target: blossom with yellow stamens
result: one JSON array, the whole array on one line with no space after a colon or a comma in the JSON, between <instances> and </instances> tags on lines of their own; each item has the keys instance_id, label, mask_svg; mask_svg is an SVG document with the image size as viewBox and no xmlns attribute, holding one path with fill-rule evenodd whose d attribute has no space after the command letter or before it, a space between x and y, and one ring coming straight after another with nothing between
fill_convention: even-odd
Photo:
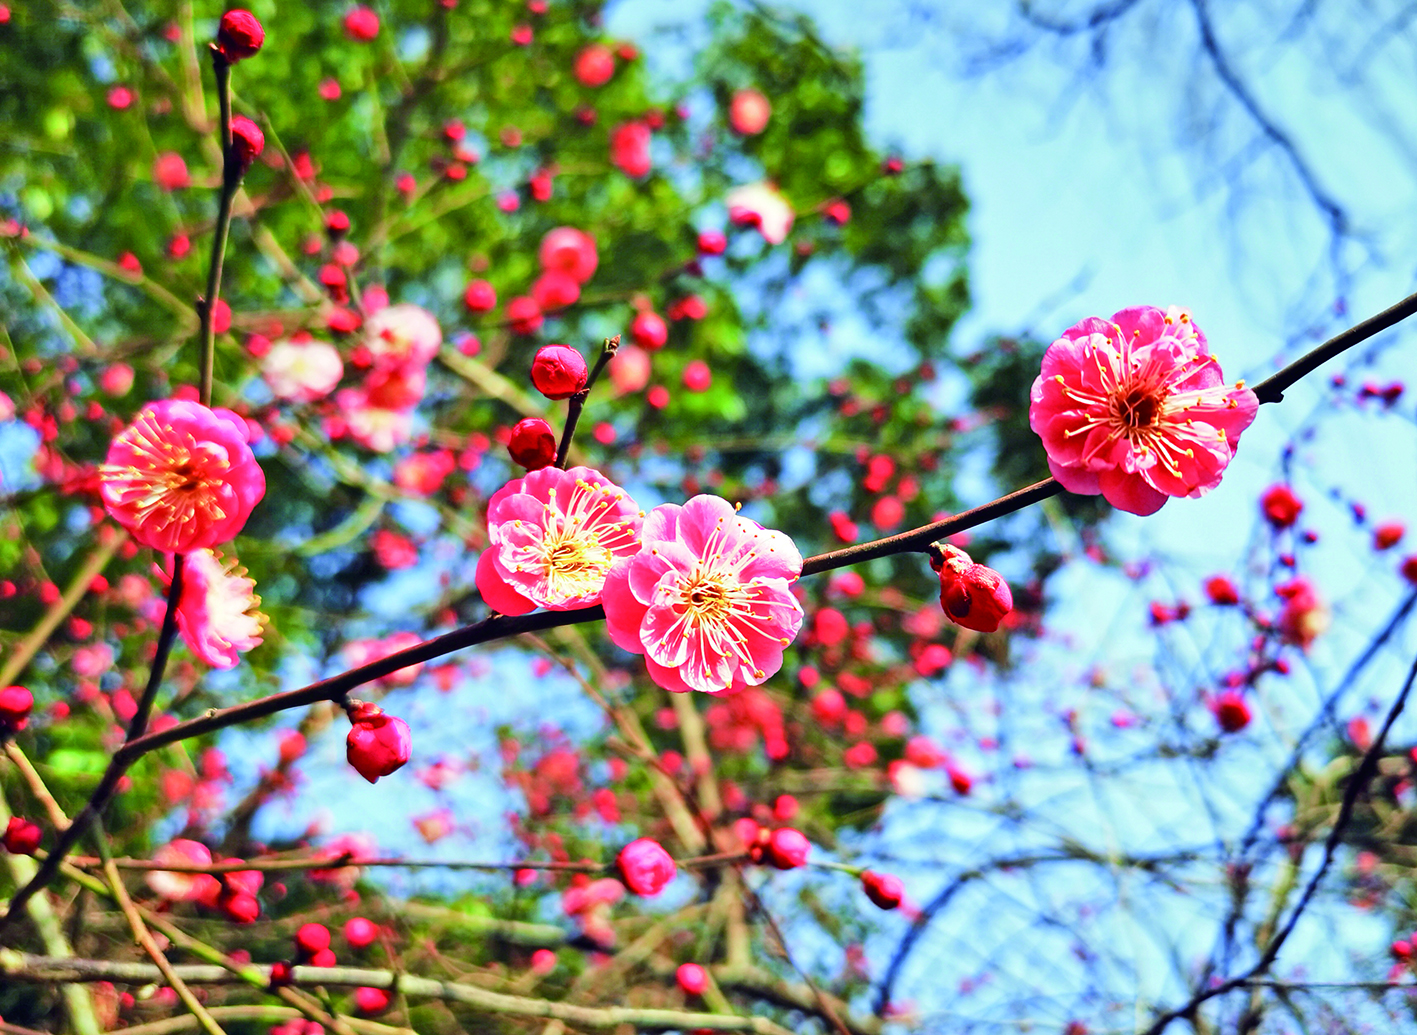
<instances>
[{"instance_id":1,"label":"blossom with yellow stamens","mask_svg":"<svg viewBox=\"0 0 1417 1035\"><path fill-rule=\"evenodd\" d=\"M168 553L182 554L227 543L239 533L265 491L265 476L247 443L249 430L244 420L227 409L214 410L193 401L170 399L148 404L111 443L105 463L99 466L100 493L108 513L141 544Z\"/></svg>"},{"instance_id":2,"label":"blossom with yellow stamens","mask_svg":"<svg viewBox=\"0 0 1417 1035\"><path fill-rule=\"evenodd\" d=\"M488 546L479 559L476 576L477 587L487 605L502 614L520 615L539 607L562 611L599 603L604 578L615 561L637 553L643 516L631 496L599 472L582 466L564 470L547 466L510 482L491 497L488 510Z\"/></svg>"},{"instance_id":3,"label":"blossom with yellow stamens","mask_svg":"<svg viewBox=\"0 0 1417 1035\"><path fill-rule=\"evenodd\" d=\"M257 611L261 598L254 593L255 583L232 557L229 561L216 551L201 549L187 553L184 564L182 592L176 617L179 631L185 643L200 660L214 668L229 669L237 666L241 654L261 644L265 616ZM158 573L170 585L171 580L171 560L167 569Z\"/></svg>"},{"instance_id":4,"label":"blossom with yellow stamens","mask_svg":"<svg viewBox=\"0 0 1417 1035\"><path fill-rule=\"evenodd\" d=\"M1049 347L1031 392L1030 425L1042 438L1052 475L1070 492L1101 495L1116 507L1142 516L1156 512L1171 496L1200 497L1218 485L1242 435L1255 417L1259 400L1243 383L1225 385L1219 363L1187 311L1173 306L1166 311L1153 307L1134 307L1116 313L1110 321L1091 316L1072 327Z\"/></svg>"},{"instance_id":5,"label":"blossom with yellow stamens","mask_svg":"<svg viewBox=\"0 0 1417 1035\"><path fill-rule=\"evenodd\" d=\"M640 549L633 557L617 561L606 579L602 597L610 639L625 649L645 655L648 673L657 684L672 691L720 692L763 683L781 668L784 650L797 637L804 614L789 585L801 574L802 558L791 538L738 515L729 503L716 497L700 494L682 506L667 504L655 508L645 520Z\"/></svg>"}]
</instances>

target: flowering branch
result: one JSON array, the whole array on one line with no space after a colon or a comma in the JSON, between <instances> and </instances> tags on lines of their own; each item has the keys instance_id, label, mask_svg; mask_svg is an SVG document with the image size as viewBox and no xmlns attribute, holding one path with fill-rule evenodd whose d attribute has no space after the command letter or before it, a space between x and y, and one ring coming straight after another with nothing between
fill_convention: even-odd
<instances>
[{"instance_id":1,"label":"flowering branch","mask_svg":"<svg viewBox=\"0 0 1417 1035\"><path fill-rule=\"evenodd\" d=\"M198 874L216 874L250 871L276 872L349 867L440 868L454 870L474 870L495 872L528 869L558 872L597 874L615 871L615 863L534 861L499 862L459 860L425 860L394 858L361 859L347 853L340 856L290 859L227 860L203 865L117 857L111 862L116 869ZM673 860L682 869L703 869L743 862L749 857L746 852L725 852ZM93 857L73 856L68 860L72 865L85 868L106 867L107 861Z\"/></svg>"},{"instance_id":2,"label":"flowering branch","mask_svg":"<svg viewBox=\"0 0 1417 1035\"><path fill-rule=\"evenodd\" d=\"M473 646L529 632L602 620L606 612L598 606L564 611L544 611L513 617L497 614L363 666L297 689L222 709L212 709L199 718L129 739L116 753L88 805L62 837L34 879L13 898L6 913L0 917L0 931L18 916L19 907L52 879L61 860L73 846L89 818L106 804L123 772L141 756L166 745L324 700L342 702L353 689L399 670ZM937 540L1006 515L1063 492L1062 486L1051 477L959 515L893 536L808 558L803 564L802 575L816 574L883 556L924 551ZM1261 402L1281 402L1284 390L1322 364L1417 312L1417 294L1413 294L1385 311L1338 334L1260 383L1254 391Z\"/></svg>"},{"instance_id":3,"label":"flowering branch","mask_svg":"<svg viewBox=\"0 0 1417 1035\"><path fill-rule=\"evenodd\" d=\"M498 993L479 987L369 968L295 966L291 974L297 983L338 987L368 987L396 990L415 997L440 999L469 1005L490 1014L554 1019L578 1026L605 1029L627 1024L637 1029L670 1029L753 1032L759 1035L791 1035L787 1030L765 1018L663 1009L639 1009L627 1007L588 1007L563 1002ZM89 959L42 957L0 949L0 974L14 981L32 983L112 981L133 984L146 984L164 980L156 965ZM247 980L223 967L206 965L173 965L172 972L183 981L206 985L245 984ZM247 968L269 978L270 967L254 966Z\"/></svg>"}]
</instances>

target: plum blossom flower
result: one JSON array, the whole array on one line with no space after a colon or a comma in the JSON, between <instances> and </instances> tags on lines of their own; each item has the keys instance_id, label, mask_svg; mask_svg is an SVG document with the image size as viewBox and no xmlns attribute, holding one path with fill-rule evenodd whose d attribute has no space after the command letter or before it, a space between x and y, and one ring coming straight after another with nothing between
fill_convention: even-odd
<instances>
[{"instance_id":1,"label":"plum blossom flower","mask_svg":"<svg viewBox=\"0 0 1417 1035\"><path fill-rule=\"evenodd\" d=\"M364 324L365 344L374 358L377 366L384 368L399 367L409 364L419 367L426 366L436 355L442 343L442 333L436 319L424 309L412 304L403 303L385 307L370 315Z\"/></svg>"},{"instance_id":2,"label":"plum blossom flower","mask_svg":"<svg viewBox=\"0 0 1417 1035\"><path fill-rule=\"evenodd\" d=\"M208 549L198 549L185 554L182 591L177 613L178 629L185 643L200 660L214 668L229 669L237 666L241 654L261 644L265 616L256 610L261 598L254 593L255 583L233 559L224 560L221 553ZM157 573L170 585L172 563L169 559L168 570Z\"/></svg>"},{"instance_id":3,"label":"plum blossom flower","mask_svg":"<svg viewBox=\"0 0 1417 1035\"><path fill-rule=\"evenodd\" d=\"M799 632L804 614L789 586L801 573L802 557L789 537L736 514L730 503L716 497L700 494L681 506L668 504L655 508L645 520L639 552L616 562L607 577L602 595L610 638L624 649L645 655L648 672L655 682L669 690L714 692L763 683L782 666L783 651Z\"/></svg>"},{"instance_id":4,"label":"plum blossom flower","mask_svg":"<svg viewBox=\"0 0 1417 1035\"><path fill-rule=\"evenodd\" d=\"M1109 322L1092 316L1071 327L1049 347L1031 391L1030 426L1042 437L1052 475L1072 493L1101 494L1118 508L1143 516L1156 512L1171 496L1200 497L1217 486L1242 434L1254 419L1259 401L1241 382L1233 387L1224 384L1219 363L1186 310L1174 306L1165 311L1154 307L1134 307L1116 313Z\"/></svg>"},{"instance_id":5,"label":"plum blossom flower","mask_svg":"<svg viewBox=\"0 0 1417 1035\"><path fill-rule=\"evenodd\" d=\"M413 428L413 411L408 408L390 408L378 405L367 388L362 386L341 390L336 393L336 403L344 418L349 436L371 452L390 452L411 440Z\"/></svg>"},{"instance_id":6,"label":"plum blossom flower","mask_svg":"<svg viewBox=\"0 0 1417 1035\"><path fill-rule=\"evenodd\" d=\"M794 211L790 203L769 182L760 182L738 187L728 193L725 198L730 220L736 225L756 227L769 244L776 245L785 240L794 222Z\"/></svg>"},{"instance_id":7,"label":"plum blossom flower","mask_svg":"<svg viewBox=\"0 0 1417 1035\"><path fill-rule=\"evenodd\" d=\"M189 400L170 399L148 404L111 443L105 463L99 467L101 497L109 514L142 544L169 553L185 553L226 543L237 535L265 491L265 477L247 443L248 424L229 410L213 410Z\"/></svg>"},{"instance_id":8,"label":"plum blossom flower","mask_svg":"<svg viewBox=\"0 0 1417 1035\"><path fill-rule=\"evenodd\" d=\"M339 353L333 345L307 337L279 341L273 344L261 361L261 371L273 394L279 399L305 403L322 399L332 391L342 378L344 369Z\"/></svg>"},{"instance_id":9,"label":"plum blossom flower","mask_svg":"<svg viewBox=\"0 0 1417 1035\"><path fill-rule=\"evenodd\" d=\"M160 897L169 901L196 901L208 896L212 886L220 883L211 875L198 873L152 870L145 875L146 884ZM192 866L209 866L214 862L210 851L205 845L193 840L178 838L159 848L153 855L153 862Z\"/></svg>"},{"instance_id":10,"label":"plum blossom flower","mask_svg":"<svg viewBox=\"0 0 1417 1035\"><path fill-rule=\"evenodd\" d=\"M561 611L598 603L607 573L617 560L631 558L639 548L638 539L643 516L629 495L599 472L584 466L563 470L548 466L511 481L491 497L488 510L488 547L478 560L476 583L487 605L504 614L520 616L539 606Z\"/></svg>"}]
</instances>

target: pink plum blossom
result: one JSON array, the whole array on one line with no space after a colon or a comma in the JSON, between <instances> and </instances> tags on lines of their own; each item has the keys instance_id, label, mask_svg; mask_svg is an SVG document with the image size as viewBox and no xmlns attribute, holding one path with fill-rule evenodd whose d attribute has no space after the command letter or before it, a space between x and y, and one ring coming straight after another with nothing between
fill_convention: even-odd
<instances>
[{"instance_id":1,"label":"pink plum blossom","mask_svg":"<svg viewBox=\"0 0 1417 1035\"><path fill-rule=\"evenodd\" d=\"M218 884L217 879L208 874L152 870L145 875L146 882L155 894L169 901L196 901L207 896L211 886ZM188 866L210 866L213 860L210 850L204 845L193 840L178 838L159 848L153 855L154 862Z\"/></svg>"},{"instance_id":2,"label":"pink plum blossom","mask_svg":"<svg viewBox=\"0 0 1417 1035\"><path fill-rule=\"evenodd\" d=\"M261 644L265 616L256 610L261 598L254 593L255 583L233 559L226 561L218 551L199 549L185 554L182 591L177 613L178 630L189 649L204 663L218 669L230 669L237 665L242 654ZM168 570L157 573L170 585L172 562L169 558Z\"/></svg>"},{"instance_id":3,"label":"pink plum blossom","mask_svg":"<svg viewBox=\"0 0 1417 1035\"><path fill-rule=\"evenodd\" d=\"M338 351L328 343L306 337L279 341L273 344L261 361L261 373L276 398L303 403L316 401L330 394L343 376L344 368Z\"/></svg>"},{"instance_id":4,"label":"pink plum blossom","mask_svg":"<svg viewBox=\"0 0 1417 1035\"><path fill-rule=\"evenodd\" d=\"M725 198L730 220L736 225L756 227L769 244L776 245L785 240L794 222L794 211L790 203L769 182L760 182L738 187L728 193Z\"/></svg>"},{"instance_id":5,"label":"pink plum blossom","mask_svg":"<svg viewBox=\"0 0 1417 1035\"><path fill-rule=\"evenodd\" d=\"M617 560L630 558L638 549L642 514L626 492L594 469L579 467L563 470L546 466L508 483L490 498L488 513L488 546L479 559L475 581L487 605L504 614L520 615L540 606L557 611L593 605L599 601L606 574Z\"/></svg>"},{"instance_id":6,"label":"pink plum blossom","mask_svg":"<svg viewBox=\"0 0 1417 1035\"><path fill-rule=\"evenodd\" d=\"M625 649L645 655L649 675L659 685L673 691L719 692L744 685L760 685L781 668L784 651L800 630L804 613L789 586L801 573L802 557L790 537L738 515L728 501L700 494L681 506L668 504L657 507L646 517L638 553L617 561L607 577L602 597L610 639Z\"/></svg>"},{"instance_id":7,"label":"pink plum blossom","mask_svg":"<svg viewBox=\"0 0 1417 1035\"><path fill-rule=\"evenodd\" d=\"M141 544L164 552L183 553L228 542L238 534L265 491L265 476L247 444L249 429L245 421L227 409L213 410L189 400L170 399L148 404L112 442L104 464L99 467L100 491L107 512Z\"/></svg>"},{"instance_id":8,"label":"pink plum blossom","mask_svg":"<svg viewBox=\"0 0 1417 1035\"><path fill-rule=\"evenodd\" d=\"M397 446L407 443L412 438L413 422L412 410L407 408L391 408L375 405L367 388L361 386L336 392L336 401L344 419L348 433L356 442L373 452L392 452Z\"/></svg>"},{"instance_id":9,"label":"pink plum blossom","mask_svg":"<svg viewBox=\"0 0 1417 1035\"><path fill-rule=\"evenodd\" d=\"M407 365L423 367L435 357L442 343L442 333L436 319L424 309L412 304L403 303L385 307L370 315L364 324L365 344L374 358L377 366L385 369Z\"/></svg>"},{"instance_id":10,"label":"pink plum blossom","mask_svg":"<svg viewBox=\"0 0 1417 1035\"><path fill-rule=\"evenodd\" d=\"M1242 434L1254 419L1259 401L1241 382L1231 388L1223 382L1219 363L1187 311L1174 306L1165 311L1154 307L1135 307L1116 313L1109 322L1092 316L1070 328L1049 347L1031 393L1030 426L1042 437L1052 475L1070 492L1102 495L1115 506L1141 516L1154 513L1172 496L1200 497L1218 485Z\"/></svg>"}]
</instances>

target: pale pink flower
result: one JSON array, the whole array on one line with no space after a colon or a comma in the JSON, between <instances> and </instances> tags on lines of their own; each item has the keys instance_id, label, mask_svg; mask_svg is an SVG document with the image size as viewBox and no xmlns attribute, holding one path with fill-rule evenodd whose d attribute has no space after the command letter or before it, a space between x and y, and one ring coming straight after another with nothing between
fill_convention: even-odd
<instances>
[{"instance_id":1,"label":"pale pink flower","mask_svg":"<svg viewBox=\"0 0 1417 1035\"><path fill-rule=\"evenodd\" d=\"M794 222L794 211L791 205L772 184L764 181L735 188L726 195L725 199L730 219L735 225L756 227L768 243L775 245L785 240Z\"/></svg>"},{"instance_id":2,"label":"pale pink flower","mask_svg":"<svg viewBox=\"0 0 1417 1035\"><path fill-rule=\"evenodd\" d=\"M659 685L673 691L724 691L736 686L761 684L781 668L784 650L799 633L804 613L789 586L801 573L802 557L790 537L738 515L729 503L716 497L700 494L682 506L667 504L655 508L645 520L638 554L616 562L607 577L602 596L610 638L624 649L645 654L649 675Z\"/></svg>"},{"instance_id":3,"label":"pale pink flower","mask_svg":"<svg viewBox=\"0 0 1417 1035\"><path fill-rule=\"evenodd\" d=\"M1030 425L1042 438L1052 475L1071 493L1101 494L1116 507L1142 516L1156 512L1171 496L1200 497L1218 485L1242 434L1255 417L1259 400L1242 382L1232 387L1224 384L1219 364L1187 311L1173 306L1164 312L1156 307L1135 307L1118 312L1109 322L1092 316L1073 326L1049 347L1031 392Z\"/></svg>"},{"instance_id":4,"label":"pale pink flower","mask_svg":"<svg viewBox=\"0 0 1417 1035\"><path fill-rule=\"evenodd\" d=\"M502 614L521 615L539 606L557 611L597 604L602 586L612 563L635 555L643 515L629 495L599 472L582 466L565 470L547 466L508 483L490 498L488 510L488 546L479 559L475 580L485 603Z\"/></svg>"},{"instance_id":5,"label":"pale pink flower","mask_svg":"<svg viewBox=\"0 0 1417 1035\"><path fill-rule=\"evenodd\" d=\"M347 865L309 871L308 876L312 882L330 884L346 889L353 888L363 871L357 863L378 857L378 846L373 836L365 833L352 833L334 837L318 850L316 858L334 861L347 860Z\"/></svg>"},{"instance_id":6,"label":"pale pink flower","mask_svg":"<svg viewBox=\"0 0 1417 1035\"><path fill-rule=\"evenodd\" d=\"M378 367L386 368L410 365L423 367L436 355L442 342L442 334L436 319L425 310L415 305L404 303L385 307L370 315L364 325L366 347L370 350Z\"/></svg>"},{"instance_id":7,"label":"pale pink flower","mask_svg":"<svg viewBox=\"0 0 1417 1035\"><path fill-rule=\"evenodd\" d=\"M276 398L300 402L311 402L326 397L343 377L343 363L335 347L325 342L306 338L302 340L284 340L274 343L261 361L261 372Z\"/></svg>"},{"instance_id":8,"label":"pale pink flower","mask_svg":"<svg viewBox=\"0 0 1417 1035\"><path fill-rule=\"evenodd\" d=\"M106 643L98 643L86 646L82 646L76 649L71 659L71 664L76 675L86 679L96 679L112 669L115 655L113 648Z\"/></svg>"},{"instance_id":9,"label":"pale pink flower","mask_svg":"<svg viewBox=\"0 0 1417 1035\"><path fill-rule=\"evenodd\" d=\"M617 394L626 394L642 391L650 380L652 360L649 352L635 345L626 343L621 345L609 363L607 372Z\"/></svg>"},{"instance_id":10,"label":"pale pink flower","mask_svg":"<svg viewBox=\"0 0 1417 1035\"><path fill-rule=\"evenodd\" d=\"M361 667L417 645L422 642L418 635L410 631L401 631L382 638L361 639L347 642L341 650L342 659L348 668ZM410 685L416 680L423 667L421 662L395 671L376 680L381 686L393 687Z\"/></svg>"},{"instance_id":11,"label":"pale pink flower","mask_svg":"<svg viewBox=\"0 0 1417 1035\"><path fill-rule=\"evenodd\" d=\"M146 872L145 881L155 894L169 901L196 901L205 897L211 886L219 883L213 876L206 874L154 870ZM189 866L210 866L213 860L210 850L199 842L178 838L158 849L153 855L153 862Z\"/></svg>"},{"instance_id":12,"label":"pale pink flower","mask_svg":"<svg viewBox=\"0 0 1417 1035\"><path fill-rule=\"evenodd\" d=\"M238 534L265 491L265 476L246 442L250 431L245 421L229 410L213 410L188 400L170 399L148 404L111 443L105 463L99 467L101 497L109 514L141 544L168 553L183 553L228 542Z\"/></svg>"},{"instance_id":13,"label":"pale pink flower","mask_svg":"<svg viewBox=\"0 0 1417 1035\"><path fill-rule=\"evenodd\" d=\"M426 843L431 845L453 833L456 828L452 810L445 807L412 818L412 822L415 828Z\"/></svg>"},{"instance_id":14,"label":"pale pink flower","mask_svg":"<svg viewBox=\"0 0 1417 1035\"><path fill-rule=\"evenodd\" d=\"M219 552L201 548L185 554L182 593L177 612L178 628L185 643L200 660L214 668L229 669L237 665L242 654L261 644L265 617L257 609L261 599L254 594L255 583L233 559L225 561ZM169 557L167 571L157 571L166 584L170 586L172 561Z\"/></svg>"},{"instance_id":15,"label":"pale pink flower","mask_svg":"<svg viewBox=\"0 0 1417 1035\"><path fill-rule=\"evenodd\" d=\"M389 452L411 440L413 428L413 410L405 408L393 409L373 405L365 387L342 389L336 393L336 401L344 419L348 433L356 442L373 452Z\"/></svg>"}]
</instances>

